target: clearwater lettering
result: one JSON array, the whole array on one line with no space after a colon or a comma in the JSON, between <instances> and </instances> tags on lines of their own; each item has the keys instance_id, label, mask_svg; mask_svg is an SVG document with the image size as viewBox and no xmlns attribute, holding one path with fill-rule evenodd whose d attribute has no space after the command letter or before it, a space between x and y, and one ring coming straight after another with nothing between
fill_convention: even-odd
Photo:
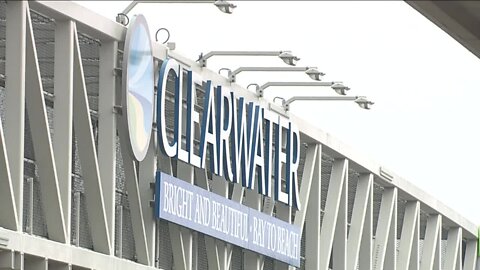
<instances>
[{"instance_id":1,"label":"clearwater lettering","mask_svg":"<svg viewBox=\"0 0 480 270\"><path fill-rule=\"evenodd\" d=\"M229 181L240 184L246 188L253 189L257 188L259 193L299 209L301 207L298 195L298 176L297 172L299 164L300 133L297 127L287 119L271 112L251 102L247 103L243 97L236 98L233 92L226 87L221 85L213 86L211 80L203 81L199 75L187 69L186 106L186 111L183 104L184 97L183 84L184 71L175 59L168 59L163 62L159 72L157 103L157 125L159 145L163 153L169 157L176 158L199 168L205 168L208 159L211 172L217 175L223 176ZM175 92L174 90L173 137L168 135L166 105L166 89L168 74L174 75ZM203 87L205 92L203 104L197 104L203 107L203 114L201 120L199 112L195 110L196 101L195 90L197 85ZM194 142L195 134L200 134L198 155L194 149ZM282 177L285 181L286 187L282 190ZM181 139L185 136L185 144ZM273 191L271 182L273 176Z\"/></svg>"}]
</instances>

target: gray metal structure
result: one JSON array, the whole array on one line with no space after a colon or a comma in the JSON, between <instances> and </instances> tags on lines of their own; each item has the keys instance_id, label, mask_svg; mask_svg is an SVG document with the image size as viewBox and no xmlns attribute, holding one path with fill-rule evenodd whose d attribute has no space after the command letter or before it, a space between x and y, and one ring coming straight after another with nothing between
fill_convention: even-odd
<instances>
[{"instance_id":1,"label":"gray metal structure","mask_svg":"<svg viewBox=\"0 0 480 270\"><path fill-rule=\"evenodd\" d=\"M216 193L301 227L303 231L301 269L397 270L416 269L475 270L477 261L477 226L415 186L293 114L288 117L300 127L302 145L299 171L301 203L304 207L298 211L204 171L158 153L154 136L145 160L139 163L133 162L123 138L117 136L117 130L124 128L118 111L122 50L126 27L70 2L36 1L0 1L0 74L4 81L0 88L0 269L98 269L130 270L165 269L187 270L198 269L292 269L288 265L201 234L168 222L154 219L152 208L154 173L157 168ZM159 63L168 55L202 76L219 84L228 85L239 95L268 107L269 103L247 90L197 63L179 55L160 44L153 44L155 60ZM197 96L204 94L198 89Z\"/></svg>"}]
</instances>

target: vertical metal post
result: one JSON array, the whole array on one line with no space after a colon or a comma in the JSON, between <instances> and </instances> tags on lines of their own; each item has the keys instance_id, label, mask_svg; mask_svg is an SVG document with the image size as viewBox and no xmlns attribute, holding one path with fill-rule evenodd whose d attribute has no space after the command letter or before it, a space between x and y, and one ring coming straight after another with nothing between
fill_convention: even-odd
<instances>
[{"instance_id":1,"label":"vertical metal post","mask_svg":"<svg viewBox=\"0 0 480 270\"><path fill-rule=\"evenodd\" d=\"M374 188L373 179L371 184L369 189L370 189L365 217L360 248L359 258L358 260L359 266L359 270L372 270L373 264L373 256L372 258L373 252L373 204Z\"/></svg>"},{"instance_id":2,"label":"vertical metal post","mask_svg":"<svg viewBox=\"0 0 480 270\"><path fill-rule=\"evenodd\" d=\"M318 145L318 148L315 161L313 165L314 169L313 173L313 177L309 193L310 193L308 205L308 209L306 215L306 222L304 234L306 234L305 241L306 248L305 251L305 260L306 269L320 269L320 243L321 221L321 156L321 145Z\"/></svg>"},{"instance_id":3,"label":"vertical metal post","mask_svg":"<svg viewBox=\"0 0 480 270\"><path fill-rule=\"evenodd\" d=\"M117 59L118 43L115 41L102 41L99 51L99 57L100 61L99 66L99 94L98 115L99 119L98 132L98 163L106 214L107 224L111 241L110 254L113 254L115 243L115 194L116 172L116 117L112 110L116 104L115 101L116 79L114 75L114 68L116 67Z\"/></svg>"},{"instance_id":4,"label":"vertical metal post","mask_svg":"<svg viewBox=\"0 0 480 270\"><path fill-rule=\"evenodd\" d=\"M119 211L118 216L119 231L118 242L117 257L123 258L123 223L124 225L123 218L123 214L124 208L123 210L123 205L119 205L118 207Z\"/></svg>"},{"instance_id":5,"label":"vertical metal post","mask_svg":"<svg viewBox=\"0 0 480 270\"><path fill-rule=\"evenodd\" d=\"M66 229L66 243L70 243L71 220L71 195L72 133L73 89L73 54L74 26L72 21L56 21L55 27L54 86L55 101L54 102L54 136L53 147L59 187L63 213Z\"/></svg>"},{"instance_id":6,"label":"vertical metal post","mask_svg":"<svg viewBox=\"0 0 480 270\"><path fill-rule=\"evenodd\" d=\"M159 221L156 221L155 240L155 258L154 256L155 263L155 267L159 268L160 264L160 246L164 243L161 243L160 238L161 240L160 223Z\"/></svg>"},{"instance_id":7,"label":"vertical metal post","mask_svg":"<svg viewBox=\"0 0 480 270\"><path fill-rule=\"evenodd\" d=\"M333 164L330 178L330 182L326 202L325 210L320 237L320 270L328 270L329 268L330 260L332 252L332 248L334 245L334 236L341 236L334 232L338 229L337 222L340 207L341 209L344 188L348 170L348 159L336 159Z\"/></svg>"},{"instance_id":8,"label":"vertical metal post","mask_svg":"<svg viewBox=\"0 0 480 270\"><path fill-rule=\"evenodd\" d=\"M396 212L397 188L387 188L383 190L382 198L375 237L374 256L373 261L375 270L392 269L396 267L393 263L393 268L389 268L389 266L384 267L386 261L389 260L388 265L392 265L392 259L386 258L390 256L396 256L396 218L397 210ZM392 245L394 250L392 252ZM393 241L393 244L389 243Z\"/></svg>"},{"instance_id":9,"label":"vertical metal post","mask_svg":"<svg viewBox=\"0 0 480 270\"><path fill-rule=\"evenodd\" d=\"M13 186L14 196L16 203L17 216L19 225L17 229L21 232L23 221L23 193L24 153L25 89L26 33L26 23L27 1L8 1L6 11L7 22L6 27L6 60L5 69L6 80L5 119L4 129L7 154Z\"/></svg>"},{"instance_id":10,"label":"vertical metal post","mask_svg":"<svg viewBox=\"0 0 480 270\"><path fill-rule=\"evenodd\" d=\"M457 270L459 265L462 259L461 255L462 251L462 228L458 227L454 228L450 228L448 232L447 247L444 268L446 270Z\"/></svg>"},{"instance_id":11,"label":"vertical metal post","mask_svg":"<svg viewBox=\"0 0 480 270\"><path fill-rule=\"evenodd\" d=\"M198 232L194 231L193 234L193 243L192 260L192 270L198 270Z\"/></svg>"},{"instance_id":12,"label":"vertical metal post","mask_svg":"<svg viewBox=\"0 0 480 270\"><path fill-rule=\"evenodd\" d=\"M75 236L74 243L77 248L80 244L80 232L81 206L81 195L78 191L74 193L74 199L76 210L75 230Z\"/></svg>"},{"instance_id":13,"label":"vertical metal post","mask_svg":"<svg viewBox=\"0 0 480 270\"><path fill-rule=\"evenodd\" d=\"M393 202L393 207L391 217L390 227L389 230L387 243L386 248L384 267L383 269L388 270L396 270L397 254L397 197L398 192L395 187L395 198Z\"/></svg>"},{"instance_id":14,"label":"vertical metal post","mask_svg":"<svg viewBox=\"0 0 480 270\"><path fill-rule=\"evenodd\" d=\"M155 184L155 179L156 159L155 154L156 150L154 144L154 140L156 136L156 133L152 132L151 137L150 144L148 148L147 154L145 158L139 165L139 181L138 185L141 201L141 206L143 211L143 215L145 227L145 231L148 253L152 255L152 259L155 251L154 243L155 221L154 212L152 208L151 202L154 198L154 191L151 184ZM150 262L151 266L155 265L153 258Z\"/></svg>"},{"instance_id":15,"label":"vertical metal post","mask_svg":"<svg viewBox=\"0 0 480 270\"><path fill-rule=\"evenodd\" d=\"M475 270L477 262L477 240L475 239L469 239L466 244L465 254L464 265L464 270Z\"/></svg>"},{"instance_id":16,"label":"vertical metal post","mask_svg":"<svg viewBox=\"0 0 480 270\"><path fill-rule=\"evenodd\" d=\"M14 269L17 270L24 270L24 253L20 252L15 252L15 262ZM28 268L27 270L29 270Z\"/></svg>"},{"instance_id":17,"label":"vertical metal post","mask_svg":"<svg viewBox=\"0 0 480 270\"><path fill-rule=\"evenodd\" d=\"M347 251L348 259L347 263L348 263L347 270L353 270L357 269L358 260L362 242L362 234L366 232L368 235L368 231L363 230L367 222L366 218L372 193L371 191L372 187L373 178L372 174L364 174L359 178L355 195L355 199L353 203L353 207L351 221L348 238L348 247ZM366 251L364 256L370 253Z\"/></svg>"},{"instance_id":18,"label":"vertical metal post","mask_svg":"<svg viewBox=\"0 0 480 270\"><path fill-rule=\"evenodd\" d=\"M418 246L416 249L414 245L418 245L418 241L414 241L416 236L418 240L418 231L419 227L418 225L419 215L420 203L416 201L408 201L405 207L405 212L403 222L402 231L399 250L397 268L399 270L418 270L418 265L413 266L410 263L412 256L415 260L419 257L413 253L418 252Z\"/></svg>"},{"instance_id":19,"label":"vertical metal post","mask_svg":"<svg viewBox=\"0 0 480 270\"><path fill-rule=\"evenodd\" d=\"M337 211L338 211L337 222L335 227L333 247L333 268L340 270L346 270L347 264L347 235L348 195L348 166L345 173L345 179L344 179L340 197L340 202Z\"/></svg>"},{"instance_id":20,"label":"vertical metal post","mask_svg":"<svg viewBox=\"0 0 480 270\"><path fill-rule=\"evenodd\" d=\"M83 170L82 173L84 180L87 214L88 215L94 250L106 254L110 254L111 250L111 242L104 201L98 159L93 133L89 104L83 69L82 59L78 35L75 27L74 36L74 68L73 85L74 89L73 94L73 122L78 144L78 153ZM128 186L132 181L126 181ZM144 258L139 255L140 261ZM136 246L141 246L139 241Z\"/></svg>"},{"instance_id":21,"label":"vertical metal post","mask_svg":"<svg viewBox=\"0 0 480 270\"><path fill-rule=\"evenodd\" d=\"M34 178L30 177L27 180L29 191L29 198L28 207L29 205L28 214L28 224L26 229L29 234L33 234L33 225L34 205Z\"/></svg>"}]
</instances>

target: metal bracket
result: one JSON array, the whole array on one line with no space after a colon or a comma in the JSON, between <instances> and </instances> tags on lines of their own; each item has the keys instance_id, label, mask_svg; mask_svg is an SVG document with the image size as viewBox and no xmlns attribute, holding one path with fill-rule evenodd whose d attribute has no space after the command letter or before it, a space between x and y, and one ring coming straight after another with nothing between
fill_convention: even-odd
<instances>
[{"instance_id":1,"label":"metal bracket","mask_svg":"<svg viewBox=\"0 0 480 270\"><path fill-rule=\"evenodd\" d=\"M114 68L113 71L113 75L116 76L121 76L123 71L122 68Z\"/></svg>"},{"instance_id":2,"label":"metal bracket","mask_svg":"<svg viewBox=\"0 0 480 270\"><path fill-rule=\"evenodd\" d=\"M114 105L116 106L113 106L112 112L116 114L121 115L123 114L123 107L118 105Z\"/></svg>"},{"instance_id":3,"label":"metal bracket","mask_svg":"<svg viewBox=\"0 0 480 270\"><path fill-rule=\"evenodd\" d=\"M381 178L390 182L394 179L394 176L385 169L386 168L380 167L379 170L379 174L381 177Z\"/></svg>"},{"instance_id":4,"label":"metal bracket","mask_svg":"<svg viewBox=\"0 0 480 270\"><path fill-rule=\"evenodd\" d=\"M276 112L277 113L281 115L287 117L285 118L289 118L289 115L287 111L285 111L279 107L272 104L269 104L269 109Z\"/></svg>"}]
</instances>

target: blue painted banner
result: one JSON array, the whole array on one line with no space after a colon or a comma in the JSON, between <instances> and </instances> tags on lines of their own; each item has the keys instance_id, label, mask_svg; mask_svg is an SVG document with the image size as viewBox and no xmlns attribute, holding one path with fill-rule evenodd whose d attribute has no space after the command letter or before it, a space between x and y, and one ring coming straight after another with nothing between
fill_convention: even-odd
<instances>
[{"instance_id":1,"label":"blue painted banner","mask_svg":"<svg viewBox=\"0 0 480 270\"><path fill-rule=\"evenodd\" d=\"M156 218L161 218L219 239L267 256L297 267L300 267L300 228L218 195L210 192L162 172L157 172L156 179L155 214Z\"/></svg>"}]
</instances>

